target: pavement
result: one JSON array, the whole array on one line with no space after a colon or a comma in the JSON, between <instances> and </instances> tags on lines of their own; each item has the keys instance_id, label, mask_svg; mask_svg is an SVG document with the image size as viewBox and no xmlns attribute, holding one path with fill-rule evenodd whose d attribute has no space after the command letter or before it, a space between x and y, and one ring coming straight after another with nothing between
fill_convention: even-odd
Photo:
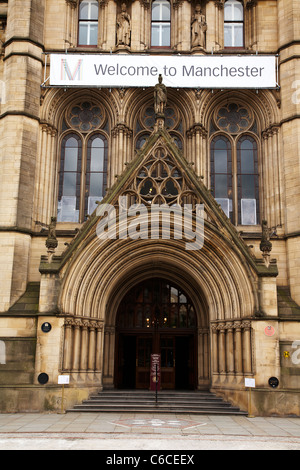
<instances>
[{"instance_id":1,"label":"pavement","mask_svg":"<svg viewBox=\"0 0 300 470\"><path fill-rule=\"evenodd\" d=\"M159 450L159 456L165 452L181 454L187 451L193 451L193 455L202 450L300 450L300 417L255 417L211 415L135 413L74 412L60 414L52 413L30 413L0 414L0 450L99 450L104 451L104 457L108 459L113 455L115 459L125 451L130 451L134 456L145 451L152 464L159 464L154 461ZM163 457L159 463L164 463ZM128 462L135 466L134 462Z\"/></svg>"}]
</instances>

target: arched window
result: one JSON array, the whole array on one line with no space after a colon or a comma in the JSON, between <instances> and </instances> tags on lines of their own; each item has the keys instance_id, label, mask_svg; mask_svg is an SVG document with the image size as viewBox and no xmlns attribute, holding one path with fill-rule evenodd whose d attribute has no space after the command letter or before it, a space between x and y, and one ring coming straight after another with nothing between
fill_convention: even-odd
<instances>
[{"instance_id":1,"label":"arched window","mask_svg":"<svg viewBox=\"0 0 300 470\"><path fill-rule=\"evenodd\" d=\"M105 111L97 104L85 100L70 106L66 111L62 121L62 127L61 156L59 174L57 222L83 222L87 216L93 213L97 206L96 201L101 201L105 194L107 183L107 172L108 144L106 136L109 127Z\"/></svg>"},{"instance_id":2,"label":"arched window","mask_svg":"<svg viewBox=\"0 0 300 470\"><path fill-rule=\"evenodd\" d=\"M227 48L240 48L244 47L244 8L242 2L235 0L229 0L225 2L224 9L224 47Z\"/></svg>"},{"instance_id":3,"label":"arched window","mask_svg":"<svg viewBox=\"0 0 300 470\"><path fill-rule=\"evenodd\" d=\"M81 145L81 139L75 134L69 134L62 140L61 155L61 161L59 181L58 212L58 221L62 221L79 222L80 196L81 172L82 143Z\"/></svg>"},{"instance_id":4,"label":"arched window","mask_svg":"<svg viewBox=\"0 0 300 470\"><path fill-rule=\"evenodd\" d=\"M156 0L152 2L151 25L151 47L170 47L171 43L170 41L171 25L171 13L170 2L166 0Z\"/></svg>"},{"instance_id":5,"label":"arched window","mask_svg":"<svg viewBox=\"0 0 300 470\"><path fill-rule=\"evenodd\" d=\"M234 224L249 225L260 224L259 178L258 165L258 147L256 138L257 126L255 116L251 109L242 104L234 103L228 103L215 110L211 125L211 131L214 135L211 142L211 152L210 161L212 194L227 216Z\"/></svg>"},{"instance_id":6,"label":"arched window","mask_svg":"<svg viewBox=\"0 0 300 470\"><path fill-rule=\"evenodd\" d=\"M79 7L79 20L78 43L79 46L96 46L98 42L98 23L99 5L97 0L85 0L80 2Z\"/></svg>"},{"instance_id":7,"label":"arched window","mask_svg":"<svg viewBox=\"0 0 300 470\"><path fill-rule=\"evenodd\" d=\"M232 210L233 206L232 202L232 154L230 140L224 136L216 136L211 143L211 188L216 201L218 202L228 218L232 219Z\"/></svg>"},{"instance_id":8,"label":"arched window","mask_svg":"<svg viewBox=\"0 0 300 470\"><path fill-rule=\"evenodd\" d=\"M259 192L257 146L256 142L251 136L244 136L237 141L237 174L238 196L238 223L245 225L254 225L259 223Z\"/></svg>"},{"instance_id":9,"label":"arched window","mask_svg":"<svg viewBox=\"0 0 300 470\"><path fill-rule=\"evenodd\" d=\"M97 206L96 201L102 199L105 193L104 189L106 185L107 173L107 141L102 135L96 134L89 139L87 147L86 185L85 190L85 216L92 213Z\"/></svg>"},{"instance_id":10,"label":"arched window","mask_svg":"<svg viewBox=\"0 0 300 470\"><path fill-rule=\"evenodd\" d=\"M154 108L152 104L148 104L142 107L141 107L138 113L138 118L136 122L135 129L135 148L139 150L143 146L150 135L154 128L155 122L155 112ZM175 106L169 104L165 110L165 126L177 146L181 150L183 150L183 137L184 133L183 128L183 123L182 116L179 109Z\"/></svg>"}]
</instances>

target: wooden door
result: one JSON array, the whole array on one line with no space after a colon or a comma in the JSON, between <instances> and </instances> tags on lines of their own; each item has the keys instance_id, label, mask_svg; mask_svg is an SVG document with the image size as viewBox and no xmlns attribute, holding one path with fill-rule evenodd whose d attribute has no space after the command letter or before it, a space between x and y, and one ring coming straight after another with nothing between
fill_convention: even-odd
<instances>
[{"instance_id":1,"label":"wooden door","mask_svg":"<svg viewBox=\"0 0 300 470\"><path fill-rule=\"evenodd\" d=\"M136 353L136 389L149 389L150 383L150 364L152 349L152 336L137 336Z\"/></svg>"},{"instance_id":2,"label":"wooden door","mask_svg":"<svg viewBox=\"0 0 300 470\"><path fill-rule=\"evenodd\" d=\"M162 389L174 389L175 387L175 337L173 336L161 336L160 341L161 365L161 385Z\"/></svg>"}]
</instances>

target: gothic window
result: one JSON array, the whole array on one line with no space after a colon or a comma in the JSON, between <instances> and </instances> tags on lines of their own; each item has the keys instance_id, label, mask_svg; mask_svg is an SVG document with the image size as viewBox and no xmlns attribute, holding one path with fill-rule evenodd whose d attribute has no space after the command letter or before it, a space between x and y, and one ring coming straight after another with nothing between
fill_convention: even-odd
<instances>
[{"instance_id":1,"label":"gothic window","mask_svg":"<svg viewBox=\"0 0 300 470\"><path fill-rule=\"evenodd\" d=\"M238 223L244 225L254 225L259 223L259 186L257 148L257 144L254 138L246 135L240 138L237 143L237 174L238 196Z\"/></svg>"},{"instance_id":2,"label":"gothic window","mask_svg":"<svg viewBox=\"0 0 300 470\"><path fill-rule=\"evenodd\" d=\"M100 134L95 134L88 140L87 149L86 181L85 190L85 216L93 212L96 206L96 201L102 199L105 193L106 179L107 174L106 170L107 164L107 140Z\"/></svg>"},{"instance_id":3,"label":"gothic window","mask_svg":"<svg viewBox=\"0 0 300 470\"><path fill-rule=\"evenodd\" d=\"M244 47L244 8L242 2L237 0L226 0L224 7L224 48L240 48Z\"/></svg>"},{"instance_id":4,"label":"gothic window","mask_svg":"<svg viewBox=\"0 0 300 470\"><path fill-rule=\"evenodd\" d=\"M136 149L141 149L147 140L154 128L155 122L155 113L153 105L146 105L140 110L136 124L135 129L135 145ZM171 106L167 106L165 113L165 127L169 132L174 142L181 151L183 148L183 126L181 116L179 112L176 108Z\"/></svg>"},{"instance_id":5,"label":"gothic window","mask_svg":"<svg viewBox=\"0 0 300 470\"><path fill-rule=\"evenodd\" d=\"M65 114L62 125L61 156L59 174L58 207L57 216L58 222L81 222L97 208L96 201L101 201L105 194L106 181L107 175L107 161L108 147L106 134L103 130L105 127L105 114L98 105L93 105L89 102L83 102L70 107Z\"/></svg>"},{"instance_id":6,"label":"gothic window","mask_svg":"<svg viewBox=\"0 0 300 470\"><path fill-rule=\"evenodd\" d=\"M97 46L98 40L98 22L99 6L97 0L85 0L80 2L79 7L79 17L78 40L78 46Z\"/></svg>"},{"instance_id":7,"label":"gothic window","mask_svg":"<svg viewBox=\"0 0 300 470\"><path fill-rule=\"evenodd\" d=\"M230 218L233 222L232 205L232 151L230 142L228 138L224 136L218 136L213 139L211 146L211 187L215 198L229 219Z\"/></svg>"},{"instance_id":8,"label":"gothic window","mask_svg":"<svg viewBox=\"0 0 300 470\"><path fill-rule=\"evenodd\" d=\"M255 225L260 223L259 181L258 164L258 147L254 131L256 127L256 122L253 114L244 106L232 103L218 109L215 114L211 129L214 135L211 141L210 163L211 173L211 185L212 193L226 215L234 224L249 225Z\"/></svg>"},{"instance_id":9,"label":"gothic window","mask_svg":"<svg viewBox=\"0 0 300 470\"><path fill-rule=\"evenodd\" d=\"M182 191L183 183L183 177L180 171L169 158L167 152L162 148L158 148L153 156L155 158L150 158L138 174L136 180L136 186L137 190L143 203L150 203L167 204L169 205L177 203L178 197Z\"/></svg>"},{"instance_id":10,"label":"gothic window","mask_svg":"<svg viewBox=\"0 0 300 470\"><path fill-rule=\"evenodd\" d=\"M117 319L116 323L118 328L145 328L150 329L158 326L162 328L195 328L197 324L196 313L193 305L187 294L174 284L173 285L162 279L154 278L153 279L145 281L133 287L127 294L122 301L118 310ZM168 345L164 342L162 349L162 355L166 356Z\"/></svg>"},{"instance_id":11,"label":"gothic window","mask_svg":"<svg viewBox=\"0 0 300 470\"><path fill-rule=\"evenodd\" d=\"M166 0L156 0L152 2L151 23L151 47L170 47L171 20L171 11L170 2Z\"/></svg>"}]
</instances>

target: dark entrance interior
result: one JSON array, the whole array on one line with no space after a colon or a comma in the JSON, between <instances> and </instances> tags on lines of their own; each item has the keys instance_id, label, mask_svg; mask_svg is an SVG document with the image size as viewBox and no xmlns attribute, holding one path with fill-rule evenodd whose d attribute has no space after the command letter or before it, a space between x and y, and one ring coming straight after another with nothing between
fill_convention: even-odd
<instances>
[{"instance_id":1,"label":"dark entrance interior","mask_svg":"<svg viewBox=\"0 0 300 470\"><path fill-rule=\"evenodd\" d=\"M123 351L120 355L121 362L121 366L119 370L122 375L120 378L123 388L130 389L135 388L136 382L136 367L135 363L136 357L136 338L133 336L124 336L120 338L123 344L121 349Z\"/></svg>"},{"instance_id":2,"label":"dark entrance interior","mask_svg":"<svg viewBox=\"0 0 300 470\"><path fill-rule=\"evenodd\" d=\"M176 337L176 341L175 345L176 347L175 351L176 357L176 362L175 381L176 389L186 389L188 384L190 384L189 370L190 362L190 353L193 351L190 351L190 338L184 336L182 337Z\"/></svg>"},{"instance_id":3,"label":"dark entrance interior","mask_svg":"<svg viewBox=\"0 0 300 470\"><path fill-rule=\"evenodd\" d=\"M180 288L169 282L162 279L151 279L136 286L126 295L120 305L117 317L116 336L115 387L126 389L148 389L150 385L150 368L151 354L161 354L161 389L192 389L196 388L197 366L196 357L197 353L196 317L194 308L189 298Z\"/></svg>"}]
</instances>

